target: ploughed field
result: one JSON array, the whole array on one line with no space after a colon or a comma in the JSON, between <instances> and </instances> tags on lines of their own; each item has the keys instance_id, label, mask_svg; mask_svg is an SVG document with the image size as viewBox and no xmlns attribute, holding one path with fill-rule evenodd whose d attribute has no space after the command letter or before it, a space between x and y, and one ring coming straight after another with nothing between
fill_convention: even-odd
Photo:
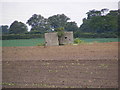
<instances>
[{"instance_id":1,"label":"ploughed field","mask_svg":"<svg viewBox=\"0 0 120 90\"><path fill-rule=\"evenodd\" d=\"M3 83L2 81L3 88L117 88L118 86L118 43L116 42L112 42L110 43L102 43L84 44L76 45L56 46L52 46L44 48L44 46L40 46L20 47L3 47L2 53L2 57L3 61L2 60L2 65Z\"/></svg>"}]
</instances>

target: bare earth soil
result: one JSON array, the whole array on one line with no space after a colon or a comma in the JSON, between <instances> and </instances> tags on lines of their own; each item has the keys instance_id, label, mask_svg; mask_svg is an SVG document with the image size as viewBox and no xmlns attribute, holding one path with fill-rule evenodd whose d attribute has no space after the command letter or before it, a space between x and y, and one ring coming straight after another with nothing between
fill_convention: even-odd
<instances>
[{"instance_id":1,"label":"bare earth soil","mask_svg":"<svg viewBox=\"0 0 120 90\"><path fill-rule=\"evenodd\" d=\"M2 70L3 88L53 88L57 87L62 88L117 88L118 86L118 44L117 42L114 42L110 43L101 43L87 44L75 45L57 46L53 46L44 48L43 46L22 47L3 47L2 50Z\"/></svg>"}]
</instances>

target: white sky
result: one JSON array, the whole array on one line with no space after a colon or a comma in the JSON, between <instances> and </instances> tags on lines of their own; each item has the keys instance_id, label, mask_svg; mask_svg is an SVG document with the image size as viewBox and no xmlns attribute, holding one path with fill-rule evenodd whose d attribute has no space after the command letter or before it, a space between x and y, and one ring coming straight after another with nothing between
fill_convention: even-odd
<instances>
[{"instance_id":1,"label":"white sky","mask_svg":"<svg viewBox=\"0 0 120 90\"><path fill-rule=\"evenodd\" d=\"M79 27L81 23L82 25L82 19L86 17L86 12L93 9L100 10L104 8L107 8L111 10L117 10L118 8L118 1L120 0L25 0L1 0L0 3L0 19L1 17L0 25L10 25L13 21L17 20L22 22L25 23L26 23L29 18L34 14L40 14L46 18L48 18L50 16L58 14L63 14L63 13L71 19L71 21L75 21L78 25Z\"/></svg>"}]
</instances>

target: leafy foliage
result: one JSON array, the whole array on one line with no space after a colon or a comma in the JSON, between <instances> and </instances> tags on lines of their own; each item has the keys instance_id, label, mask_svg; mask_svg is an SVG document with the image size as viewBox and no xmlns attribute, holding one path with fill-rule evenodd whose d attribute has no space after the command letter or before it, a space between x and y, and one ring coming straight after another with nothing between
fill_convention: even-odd
<instances>
[{"instance_id":1,"label":"leafy foliage","mask_svg":"<svg viewBox=\"0 0 120 90\"><path fill-rule=\"evenodd\" d=\"M68 20L69 20L71 19L66 16L67 15L61 14L56 14L58 15L54 15L48 18L49 23L50 21L51 28L56 29L56 28L65 27L66 24Z\"/></svg>"},{"instance_id":2,"label":"leafy foliage","mask_svg":"<svg viewBox=\"0 0 120 90\"><path fill-rule=\"evenodd\" d=\"M65 30L67 31L71 31L76 32L78 29L77 23L75 22L67 22L65 26Z\"/></svg>"},{"instance_id":3,"label":"leafy foliage","mask_svg":"<svg viewBox=\"0 0 120 90\"><path fill-rule=\"evenodd\" d=\"M9 29L9 33L12 34L22 34L26 32L27 32L28 28L27 27L24 23L16 21L14 21L11 25Z\"/></svg>"},{"instance_id":4,"label":"leafy foliage","mask_svg":"<svg viewBox=\"0 0 120 90\"><path fill-rule=\"evenodd\" d=\"M2 32L2 34L8 34L9 32L8 25L3 25L1 26Z\"/></svg>"},{"instance_id":5,"label":"leafy foliage","mask_svg":"<svg viewBox=\"0 0 120 90\"><path fill-rule=\"evenodd\" d=\"M32 31L40 31L38 32L43 33L47 30L49 30L50 26L48 20L42 16L40 15L35 14L33 15L32 16L27 22L27 24L28 24L32 27L31 30Z\"/></svg>"},{"instance_id":6,"label":"leafy foliage","mask_svg":"<svg viewBox=\"0 0 120 90\"><path fill-rule=\"evenodd\" d=\"M76 38L75 40L74 38L74 43L77 44L79 44L83 42L83 41L78 38Z\"/></svg>"},{"instance_id":7,"label":"leafy foliage","mask_svg":"<svg viewBox=\"0 0 120 90\"><path fill-rule=\"evenodd\" d=\"M61 39L64 34L64 27L59 27L61 28L56 28L55 30L57 33L58 37L59 45L61 45L60 42Z\"/></svg>"},{"instance_id":8,"label":"leafy foliage","mask_svg":"<svg viewBox=\"0 0 120 90\"><path fill-rule=\"evenodd\" d=\"M76 23L77 22L69 22L70 18L63 14L59 14L51 16L47 18L45 18L41 15L39 14L35 14L27 20L27 24L32 27L31 28L30 32L26 31L28 30L27 26L23 23L22 22L14 21L9 27L6 25L4 25L0 26L0 30L2 30L2 33L3 39L7 39L12 38L10 39L27 38L34 38L33 34L36 35L34 34L40 35L40 37L44 35L44 33L49 32L57 31L58 32L58 36L60 37L65 33L62 31L73 31L74 37L76 38L80 37L95 38L116 38L120 34L119 30L120 32L120 10L109 10L106 8L99 10L92 9L94 10L90 10L86 13L87 15L87 17L85 18L83 18L83 22L80 26L79 28ZM37 35L37 37L35 36L37 39L38 37ZM14 36L16 37L11 37Z\"/></svg>"},{"instance_id":9,"label":"leafy foliage","mask_svg":"<svg viewBox=\"0 0 120 90\"><path fill-rule=\"evenodd\" d=\"M56 32L57 30L57 34L60 39L64 34L64 28L62 27L60 28L55 29Z\"/></svg>"},{"instance_id":10,"label":"leafy foliage","mask_svg":"<svg viewBox=\"0 0 120 90\"><path fill-rule=\"evenodd\" d=\"M80 26L79 31L83 32L92 33L101 34L105 33L103 34L107 33L105 34L109 33L110 35L110 33L114 35L115 33L117 37L118 27L118 22L117 21L118 17L117 19L118 15L118 10L112 10L108 13L106 15L104 14L102 15L101 13L103 12L103 8L101 11L92 10L87 13L88 16L86 20L86 18L83 19L83 24Z\"/></svg>"},{"instance_id":11,"label":"leafy foliage","mask_svg":"<svg viewBox=\"0 0 120 90\"><path fill-rule=\"evenodd\" d=\"M41 43L37 44L37 46L45 46L45 44L44 43Z\"/></svg>"}]
</instances>

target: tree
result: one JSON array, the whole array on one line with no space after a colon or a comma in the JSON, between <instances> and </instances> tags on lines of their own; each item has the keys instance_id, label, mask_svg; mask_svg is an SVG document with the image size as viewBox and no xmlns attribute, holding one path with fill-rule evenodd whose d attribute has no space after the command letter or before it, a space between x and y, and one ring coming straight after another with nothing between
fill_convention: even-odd
<instances>
[{"instance_id":1,"label":"tree","mask_svg":"<svg viewBox=\"0 0 120 90\"><path fill-rule=\"evenodd\" d=\"M50 27L49 23L47 19L40 15L35 14L33 15L32 16L27 22L27 24L31 26L31 28L32 26L31 31L40 31L38 32L43 33L50 29Z\"/></svg>"},{"instance_id":2,"label":"tree","mask_svg":"<svg viewBox=\"0 0 120 90\"><path fill-rule=\"evenodd\" d=\"M60 28L56 28L55 30L57 33L58 37L59 45L62 44L60 42L62 37L64 34L64 27L58 27Z\"/></svg>"},{"instance_id":3,"label":"tree","mask_svg":"<svg viewBox=\"0 0 120 90\"><path fill-rule=\"evenodd\" d=\"M79 31L85 33L93 33L95 36L95 34L97 35L101 35L99 34L103 35L103 34L107 36L107 37L110 36L117 37L118 23L118 10L112 10L108 13L106 14L96 14L96 12L97 11L97 13L100 12L102 13L109 10L105 9L103 9L100 11L96 10L89 11L87 14L88 14L87 18L84 18L83 20L83 24L80 26Z\"/></svg>"},{"instance_id":4,"label":"tree","mask_svg":"<svg viewBox=\"0 0 120 90\"><path fill-rule=\"evenodd\" d=\"M9 34L21 34L26 33L28 29L26 25L24 23L16 21L14 21L10 26L9 32L11 33Z\"/></svg>"},{"instance_id":5,"label":"tree","mask_svg":"<svg viewBox=\"0 0 120 90\"><path fill-rule=\"evenodd\" d=\"M88 17L89 20L91 17L97 16L101 16L101 11L100 11L93 9L94 10L90 10L90 11L86 13Z\"/></svg>"},{"instance_id":6,"label":"tree","mask_svg":"<svg viewBox=\"0 0 120 90\"><path fill-rule=\"evenodd\" d=\"M107 14L109 10L110 9L105 8L103 9L101 9L101 13L103 16Z\"/></svg>"},{"instance_id":7,"label":"tree","mask_svg":"<svg viewBox=\"0 0 120 90\"><path fill-rule=\"evenodd\" d=\"M2 34L8 34L9 32L9 30L8 25L3 25L1 26L2 32Z\"/></svg>"},{"instance_id":8,"label":"tree","mask_svg":"<svg viewBox=\"0 0 120 90\"><path fill-rule=\"evenodd\" d=\"M66 16L67 15L62 14L56 14L58 15L54 15L48 18L49 23L50 21L51 29L53 29L62 27L66 27L65 26L68 20L69 20L71 19Z\"/></svg>"},{"instance_id":9,"label":"tree","mask_svg":"<svg viewBox=\"0 0 120 90\"><path fill-rule=\"evenodd\" d=\"M78 28L77 23L73 22L67 22L65 26L65 30L68 31L73 31L74 32L78 30Z\"/></svg>"}]
</instances>

